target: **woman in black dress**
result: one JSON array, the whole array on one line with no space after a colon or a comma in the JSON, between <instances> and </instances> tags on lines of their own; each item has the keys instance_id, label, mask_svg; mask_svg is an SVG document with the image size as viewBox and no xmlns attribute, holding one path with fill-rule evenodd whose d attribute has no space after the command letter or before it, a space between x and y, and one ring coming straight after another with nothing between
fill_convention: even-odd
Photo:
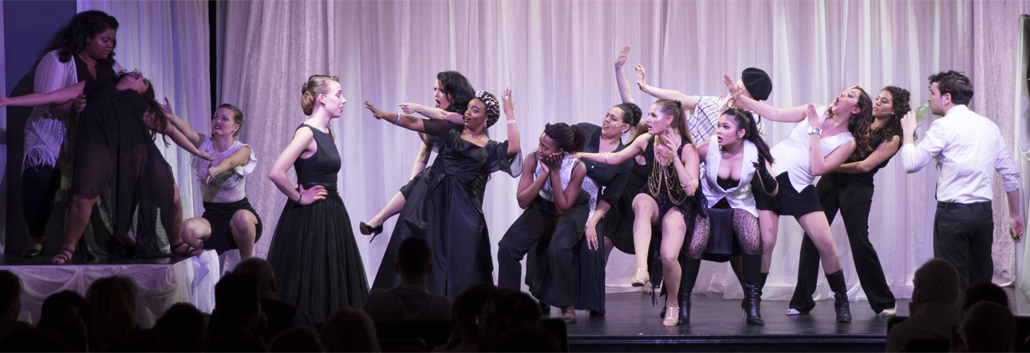
<instances>
[{"instance_id":1,"label":"woman in black dress","mask_svg":"<svg viewBox=\"0 0 1030 353\"><path fill-rule=\"evenodd\" d=\"M7 98L0 96L0 106L35 106L45 104L60 104L70 101L83 94L87 96L87 106L80 114L75 153L75 174L72 180L71 197L66 215L63 248L52 260L57 264L69 263L90 217L93 206L102 193L111 195L115 210L113 217L115 234L127 234L135 218L135 239L121 237L117 239L129 254L146 257L158 254L164 245L157 237L159 231L163 231L171 244L171 252L181 255L194 256L200 252L180 240L179 228L183 219L178 190L170 167L156 147L152 132L164 133L186 150L208 160L213 158L194 147L182 133L169 123L160 106L154 99L154 88L140 73L121 73L116 84L89 80L49 93L36 93L18 97Z\"/></svg>"},{"instance_id":2,"label":"woman in black dress","mask_svg":"<svg viewBox=\"0 0 1030 353\"><path fill-rule=\"evenodd\" d=\"M665 326L677 325L679 308L677 301L681 270L678 259L685 240L685 235L692 231L695 212L693 205L698 183L699 161L680 102L662 99L655 102L650 108L647 122L649 133L637 139L628 147L616 153L580 153L581 159L608 164L617 164L627 161L636 156L643 155L650 170L646 185L641 188L634 200L634 239L651 242L653 225L661 225L660 255L666 290L668 294L666 301L667 311L663 322ZM700 248L692 242L698 239L691 239L691 249ZM649 246L636 246L641 250Z\"/></svg>"},{"instance_id":3,"label":"woman in black dress","mask_svg":"<svg viewBox=\"0 0 1030 353\"><path fill-rule=\"evenodd\" d=\"M500 104L492 94L482 91L471 101L460 125L447 120L426 120L379 110L366 101L365 106L375 117L407 129L419 132L425 143L439 152L433 165L414 185L402 211L379 268L373 288L391 288L399 281L394 266L400 241L410 236L424 236L434 249L434 272L428 284L430 293L445 295L453 299L466 288L479 283L492 283L493 263L488 232L482 209L485 187L491 173L502 170L515 177L520 176L522 164L518 131L514 117L510 91L506 89L503 96L509 142L496 142L486 137L486 130L500 118Z\"/></svg>"},{"instance_id":4,"label":"woman in black dress","mask_svg":"<svg viewBox=\"0 0 1030 353\"><path fill-rule=\"evenodd\" d=\"M454 71L439 72L433 88L434 92L435 108L431 108L412 103L403 103L399 105L406 114L420 114L430 118L444 119L452 113L457 113L455 123L461 123L460 117L464 114L470 101L474 98L474 90L467 80L461 73ZM411 178L388 203L383 209L367 222L360 222L359 227L362 234L375 236L382 232L384 222L401 211L412 188L423 174L427 165L431 150L428 145L422 143L413 166Z\"/></svg>"},{"instance_id":5,"label":"woman in black dress","mask_svg":"<svg viewBox=\"0 0 1030 353\"><path fill-rule=\"evenodd\" d=\"M323 322L333 311L348 307L362 308L369 291L361 257L355 241L348 213L336 187L341 161L329 124L330 120L341 116L345 102L337 76L314 75L303 85L301 101L304 113L310 117L296 129L294 138L274 162L269 172L269 179L289 198L275 229L267 260L272 266L279 289L279 299L295 305L308 313L314 322ZM286 175L289 165L294 166L299 184L295 189Z\"/></svg>"},{"instance_id":6,"label":"woman in black dress","mask_svg":"<svg viewBox=\"0 0 1030 353\"><path fill-rule=\"evenodd\" d=\"M892 316L896 314L896 301L887 283L877 254L869 240L869 216L873 192L873 177L878 170L884 167L900 148L901 142L900 118L910 111L908 90L893 86L884 87L874 102L872 112L874 120L870 125L869 147L871 151L865 154L864 158L850 158L842 165L821 178L815 188L828 222L832 223L839 208L845 225L858 277L872 310L882 316ZM810 237L804 237L800 251L798 281L789 308L799 313L807 313L816 305L812 298L817 283L819 254Z\"/></svg>"}]
</instances>

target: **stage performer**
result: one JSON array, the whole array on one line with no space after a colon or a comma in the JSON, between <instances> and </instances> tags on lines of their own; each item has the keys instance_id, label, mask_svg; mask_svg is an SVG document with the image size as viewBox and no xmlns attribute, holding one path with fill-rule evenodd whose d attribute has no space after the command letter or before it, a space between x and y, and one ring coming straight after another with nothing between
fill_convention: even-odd
<instances>
[{"instance_id":1,"label":"stage performer","mask_svg":"<svg viewBox=\"0 0 1030 353\"><path fill-rule=\"evenodd\" d=\"M900 118L910 111L908 90L893 86L887 86L880 92L873 105L872 114L874 119L870 126L869 142L870 152L857 158L848 158L846 162L821 178L815 188L827 220L831 224L839 209L846 229L858 277L872 310L880 316L893 316L897 312L895 299L887 283L877 254L869 240L869 216L873 193L873 175L886 165L899 149L901 142L901 132ZM805 237L802 242L799 260L798 281L789 307L793 312L807 313L816 305L812 299L817 283L819 254L811 238Z\"/></svg>"},{"instance_id":2,"label":"stage performer","mask_svg":"<svg viewBox=\"0 0 1030 353\"><path fill-rule=\"evenodd\" d=\"M831 289L835 295L836 322L851 322L846 285L837 250L825 215L822 210L813 182L815 176L825 174L840 166L847 158L859 158L871 152L868 136L871 119L872 101L859 86L851 87L840 94L829 106L813 103L796 107L779 109L757 101L745 95L728 76L724 74L724 83L733 94L733 98L767 119L783 122L799 122L786 139L772 148L773 163L772 171L780 186L775 197L755 193L757 209L771 211L777 216L773 218L778 223L778 215L794 216L818 249L823 268Z\"/></svg>"},{"instance_id":3,"label":"stage performer","mask_svg":"<svg viewBox=\"0 0 1030 353\"><path fill-rule=\"evenodd\" d=\"M647 122L649 129L648 133L638 138L628 147L616 153L580 153L581 159L610 164L620 164L642 154L650 171L646 185L640 189L633 203L635 217L634 228L634 238L637 250L646 249L649 245L640 246L643 240L649 243L652 236L652 225L661 224L660 257L668 296L666 300L667 312L663 322L665 326L678 325L678 308L676 300L681 274L678 259L687 231L692 231L695 212L694 205L695 192L698 186L698 162L696 150L691 139L685 112L681 108L681 103L673 100L658 100L650 108Z\"/></svg>"},{"instance_id":4,"label":"stage performer","mask_svg":"<svg viewBox=\"0 0 1030 353\"><path fill-rule=\"evenodd\" d=\"M428 118L445 119L452 113L456 113L455 123L462 124L461 118L464 114L470 101L474 98L475 91L462 74L456 71L446 71L438 73L433 87L435 104L435 109L412 103L404 103L399 105L406 114L420 114ZM424 174L431 152L430 147L423 143L416 157L412 170L411 178L376 216L367 222L359 223L361 234L376 236L383 231L382 225L388 219L401 211L409 194L419 178Z\"/></svg>"},{"instance_id":5,"label":"stage performer","mask_svg":"<svg viewBox=\"0 0 1030 353\"><path fill-rule=\"evenodd\" d=\"M159 229L164 232L171 244L171 251L177 255L197 256L200 252L179 239L182 213L179 192L170 167L157 148L153 132L163 133L189 152L206 159L213 158L192 145L179 130L169 123L159 104L154 99L154 91L150 82L137 72L120 74L116 84L89 80L49 93L38 93L8 98L0 96L0 106L37 106L45 104L63 104L84 94L87 98L86 108L81 111L75 150L75 172L71 187L72 196L65 216L64 243L60 253L51 260L56 264L69 263L90 217L93 207L101 193L110 194L116 211L113 216L116 239L131 254L145 258L157 255L162 245L157 238ZM135 240L126 236L134 223Z\"/></svg>"},{"instance_id":6,"label":"stage performer","mask_svg":"<svg viewBox=\"0 0 1030 353\"><path fill-rule=\"evenodd\" d=\"M693 141L708 141L715 131L722 112L731 107L747 110L746 106L732 99L732 95L726 97L706 96L690 96L674 90L654 87L646 83L646 72L639 63L635 68L639 77L637 84L640 90L656 98L679 100L684 111L693 111L694 113L687 117ZM735 88L743 90L745 95L759 101L767 100L772 90L772 83L767 73L762 69L750 67L743 70L735 84ZM773 212L758 210L758 218L762 236L763 248L761 267L761 273L758 284L758 296L761 297L771 264L772 250L775 245L775 225ZM729 262L740 283L744 283L742 259L739 250L734 249L731 242L724 243L710 242L709 250L701 259L723 262ZM764 138L765 128L760 115L750 112L757 121L756 125L758 136ZM683 311L688 305L690 292L680 289L680 307ZM689 261L690 257L681 255L681 260ZM755 188L760 188L760 185L751 185ZM686 284L686 281L681 281L681 286ZM729 245L721 247L715 244ZM681 321L687 318L681 316ZM680 266L689 266L684 263Z\"/></svg>"},{"instance_id":7,"label":"stage performer","mask_svg":"<svg viewBox=\"0 0 1030 353\"><path fill-rule=\"evenodd\" d=\"M279 299L295 305L308 313L314 322L322 322L334 311L346 307L362 308L369 291L362 260L353 234L353 230L347 210L338 192L337 183L341 160L329 122L341 116L345 102L337 76L312 75L301 88L301 104L304 114L310 116L296 130L294 138L272 164L268 177L288 198L275 229L267 260L272 265L279 289ZM291 164L295 167L298 185L295 189L285 173Z\"/></svg>"},{"instance_id":8,"label":"stage performer","mask_svg":"<svg viewBox=\"0 0 1030 353\"><path fill-rule=\"evenodd\" d=\"M530 291L541 303L561 308L563 321L573 324L576 320L574 305L577 283L575 269L577 260L575 250L583 235L583 229L595 208L598 187L587 175L587 167L572 154L582 151L586 136L582 128L561 123L547 124L540 137L537 151L529 154L524 164L516 196L519 206L526 211L513 223L498 244L498 288L521 289L522 267L520 262L528 252L535 251L537 255L526 267L536 275L531 276ZM596 242L593 249L597 250Z\"/></svg>"},{"instance_id":9,"label":"stage performer","mask_svg":"<svg viewBox=\"0 0 1030 353\"><path fill-rule=\"evenodd\" d=\"M23 257L33 258L43 254L45 229L57 199L68 199L62 193L67 191L72 174L72 159L78 122L76 114L85 106L86 98L81 96L59 105L42 105L33 108L25 124L24 158L22 168L22 203L31 241L21 253ZM38 93L49 93L88 80L96 80L115 84L122 68L115 60L116 34L119 24L115 18L101 11L92 10L79 13L54 35L34 69L33 92Z\"/></svg>"},{"instance_id":10,"label":"stage performer","mask_svg":"<svg viewBox=\"0 0 1030 353\"><path fill-rule=\"evenodd\" d=\"M406 115L381 111L366 101L365 106L377 118L409 130L420 132L424 142L439 152L436 161L412 188L390 240L372 288L391 288L399 281L392 265L396 260L399 241L410 236L424 236L434 248L434 272L427 286L431 293L445 295L453 299L466 288L479 283L492 283L492 262L488 231L482 209L485 187L492 172L502 170L515 177L521 175L522 163L518 130L514 116L510 90L506 89L503 96L509 141L497 142L487 138L486 130L500 118L501 105L493 95L484 91L477 92L464 114L463 125L447 120L425 120Z\"/></svg>"},{"instance_id":11,"label":"stage performer","mask_svg":"<svg viewBox=\"0 0 1030 353\"><path fill-rule=\"evenodd\" d=\"M242 110L231 104L222 104L215 111L211 119L211 136L200 134L193 130L187 121L177 116L166 99L165 112L171 122L199 149L209 151L215 158L213 162L195 158L193 164L200 182L204 211L202 216L185 220L182 229L182 240L197 248L214 249L220 254L231 249L239 249L241 261L250 258L254 252L254 245L261 236L263 227L260 218L246 197L245 188L246 177L256 168L257 160L250 146L235 139L239 134L244 122Z\"/></svg>"},{"instance_id":12,"label":"stage performer","mask_svg":"<svg viewBox=\"0 0 1030 353\"><path fill-rule=\"evenodd\" d=\"M682 323L689 322L690 294L696 281L702 254L710 240L721 238L723 242L730 243L734 234L743 253L743 280L744 298L742 302L745 323L753 325L765 325L760 313L760 300L759 289L762 249L761 237L754 194L759 193L775 197L779 185L768 170L773 159L769 147L760 136L755 119L749 112L736 108L729 108L719 116L714 137L698 146L699 159L706 165L700 184L709 209L696 217L692 244L700 247L687 250L689 265L684 268L680 295L686 297L686 308L680 306Z\"/></svg>"},{"instance_id":13,"label":"stage performer","mask_svg":"<svg viewBox=\"0 0 1030 353\"><path fill-rule=\"evenodd\" d=\"M953 265L958 272L963 293L971 282L991 280L994 273L992 255L993 233L992 200L993 171L997 171L1003 176L1009 211L1010 234L1014 242L1020 242L1024 231L1023 221L1020 215L1020 177L1010 152L996 124L987 118L970 110L967 106L973 95L973 89L968 77L955 71L945 71L929 76L931 97L928 99L932 113L943 117L934 121L919 145L914 144L914 131L919 125L911 111L902 119L903 143L901 158L907 174L917 172L932 160L936 160L938 175L936 193L937 205L934 227L934 257L944 259Z\"/></svg>"}]
</instances>

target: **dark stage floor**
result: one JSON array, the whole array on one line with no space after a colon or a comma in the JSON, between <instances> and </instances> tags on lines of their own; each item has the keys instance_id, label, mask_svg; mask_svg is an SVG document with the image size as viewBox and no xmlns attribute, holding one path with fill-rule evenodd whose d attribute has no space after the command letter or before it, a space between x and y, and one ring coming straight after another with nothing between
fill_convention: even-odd
<instances>
[{"instance_id":1,"label":"dark stage floor","mask_svg":"<svg viewBox=\"0 0 1030 353\"><path fill-rule=\"evenodd\" d=\"M884 351L888 318L875 316L866 301L850 302L853 322L845 324L836 324L832 300L819 301L810 315L785 316L788 301L762 301L762 314L767 326L750 326L741 322L740 299L724 300L720 296L693 295L691 324L664 328L658 315L662 306L652 307L650 296L639 292L607 294L607 316L591 318L586 311L577 311L578 322L567 327L571 351L670 351L674 350L719 351ZM907 316L909 299L899 299L898 314ZM559 317L558 309L552 308L550 317Z\"/></svg>"}]
</instances>

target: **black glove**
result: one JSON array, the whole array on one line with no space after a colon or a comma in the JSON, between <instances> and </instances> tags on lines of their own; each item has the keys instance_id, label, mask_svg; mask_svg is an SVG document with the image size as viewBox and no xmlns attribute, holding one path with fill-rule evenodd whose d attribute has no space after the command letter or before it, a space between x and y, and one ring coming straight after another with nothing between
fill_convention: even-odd
<instances>
[{"instance_id":1,"label":"black glove","mask_svg":"<svg viewBox=\"0 0 1030 353\"><path fill-rule=\"evenodd\" d=\"M768 194L772 194L776 190L778 183L776 179L770 173L767 168L765 163L762 158L759 158L759 162L752 163L757 170L762 182L764 191Z\"/></svg>"}]
</instances>

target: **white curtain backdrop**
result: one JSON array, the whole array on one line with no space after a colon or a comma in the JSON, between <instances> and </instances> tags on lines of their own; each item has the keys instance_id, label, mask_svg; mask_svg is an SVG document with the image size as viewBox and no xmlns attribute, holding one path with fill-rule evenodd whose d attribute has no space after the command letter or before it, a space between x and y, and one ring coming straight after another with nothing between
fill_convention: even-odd
<instances>
[{"instance_id":1,"label":"white curtain backdrop","mask_svg":"<svg viewBox=\"0 0 1030 353\"><path fill-rule=\"evenodd\" d=\"M146 1L78 0L77 11L101 10L118 19L120 25L117 36L116 60L127 70L138 70L152 82L158 102L163 103L166 96L172 103L176 114L190 122L191 126L200 133L209 133L211 112L210 86L208 3L202 0L162 0ZM156 143L175 172L175 178L180 189L184 219L198 215L202 209L199 191L196 187L196 178L190 166L191 155L169 141L170 145L165 147L164 139L159 137Z\"/></svg>"},{"instance_id":2,"label":"white curtain backdrop","mask_svg":"<svg viewBox=\"0 0 1030 353\"><path fill-rule=\"evenodd\" d=\"M1030 62L1030 58L1027 54L1027 38L1026 26L1030 24L1029 18L1023 15L1018 23L1019 37L1015 39L1018 44L1014 57L1016 58L1016 77L1014 90L1015 94L1012 106L1016 123L1014 131L1016 142L1017 163L1021 171L1021 185L1030 185L1030 92L1025 79L1027 74L1027 66ZM1016 299L1018 314L1023 315L1030 314L1030 271L1026 270L1025 265L1029 259L1030 252L1026 251L1025 242L1016 246L1017 252L1017 261ZM1021 205L1027 205L1030 201L1030 192L1023 191L1021 195ZM1030 217L1030 206L1024 206L1024 220Z\"/></svg>"},{"instance_id":3,"label":"white curtain backdrop","mask_svg":"<svg viewBox=\"0 0 1030 353\"><path fill-rule=\"evenodd\" d=\"M691 94L718 95L726 90L721 82L723 72L734 76L748 66L764 68L775 83L769 102L779 108L813 102L828 103L845 88L859 82L872 97L888 84L910 89L913 108L929 97L927 76L941 70L961 70L972 78L976 92L970 108L994 120L1003 131L1015 131L1013 77L1018 77L1016 49L1018 15L1030 9L1026 1L491 1L454 1L297 1L218 2L218 102L239 105L247 118L239 139L252 145L261 162L248 182L248 196L266 225L256 254L264 256L286 199L265 176L271 163L288 143L304 118L299 105L299 87L312 74L338 75L348 102L342 118L331 123L344 163L338 181L353 224L369 219L406 183L419 141L415 134L376 120L360 107L362 99L387 108L406 101L432 105L432 84L438 71L457 70L469 78L474 87L496 93L511 86L525 154L533 150L545 124L551 122L600 122L609 107L620 102L612 63L623 45L632 45L628 64L644 64L650 84ZM913 271L932 256L935 172L932 167L908 176L894 160L877 174L869 237L879 253L891 289L897 297L910 297ZM144 71L176 76L155 78L165 92L202 93L206 62L174 67L165 56L143 61L130 60L132 27L124 21L118 58L128 67L151 64ZM788 299L796 281L797 259L802 233L795 220L782 219L771 276L765 291L767 300ZM484 210L494 245L521 212L513 197L518 181L497 173L487 188ZM995 179L996 282L1008 282L1014 278L1014 247L1008 239L1007 211L1000 177ZM724 264L705 263L695 291L741 298L740 287ZM371 243L354 229L368 275L372 280L396 218L386 223L385 234ZM851 298L863 299L841 220L831 226L841 255ZM631 256L614 253L607 269L609 291L624 290L635 270ZM210 105L199 97L176 107L194 117L210 113ZM769 123L768 142L778 143L794 125ZM180 39L181 56L207 51L206 45ZM645 111L654 99L634 89L634 97ZM489 129L493 140L506 140L503 124ZM825 299L830 290L823 283L816 295ZM170 17L157 15L158 26ZM184 31L207 26L181 26ZM1005 138L1013 146L1014 133Z\"/></svg>"}]
</instances>

